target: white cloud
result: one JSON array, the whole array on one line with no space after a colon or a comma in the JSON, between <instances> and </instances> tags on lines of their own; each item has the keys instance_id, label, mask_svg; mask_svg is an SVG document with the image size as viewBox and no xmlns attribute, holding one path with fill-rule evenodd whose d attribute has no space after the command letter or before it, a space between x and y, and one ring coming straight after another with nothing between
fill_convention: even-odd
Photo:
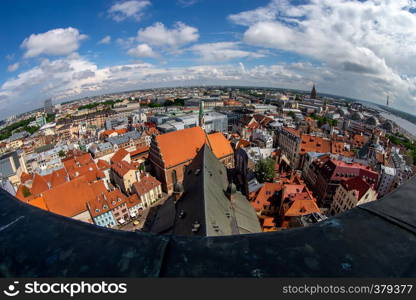
<instances>
[{"instance_id":1,"label":"white cloud","mask_svg":"<svg viewBox=\"0 0 416 300\"><path fill-rule=\"evenodd\" d=\"M36 34L32 34L22 42L21 47L26 50L24 57L27 58L38 56L42 54L55 55L67 55L72 53L78 49L81 41L87 38L87 35L82 34L75 28L70 27L66 28L60 28L51 30L44 33Z\"/></svg>"},{"instance_id":2,"label":"white cloud","mask_svg":"<svg viewBox=\"0 0 416 300\"><path fill-rule=\"evenodd\" d=\"M130 0L132 1L119 2L113 5L108 11L109 14L112 19L118 22L122 21L128 18L132 18L138 21L142 18L144 14L143 12L145 8L151 5L151 2L146 0Z\"/></svg>"},{"instance_id":3,"label":"white cloud","mask_svg":"<svg viewBox=\"0 0 416 300\"><path fill-rule=\"evenodd\" d=\"M11 113L22 112L22 107L28 110L42 105L42 99L49 97L59 100L110 92L142 88L181 85L226 84L244 84L266 86L279 86L280 81L284 87L296 84L298 88L304 82L302 76L298 76L291 72L289 66L271 67L261 66L254 68L245 68L243 64L227 65L205 65L176 68L162 68L146 63L138 63L102 68L98 68L96 64L75 53L67 57L55 60L43 59L39 65L8 80L0 88L0 113L1 117Z\"/></svg>"},{"instance_id":4,"label":"white cloud","mask_svg":"<svg viewBox=\"0 0 416 300\"><path fill-rule=\"evenodd\" d=\"M217 43L211 43L199 44L194 46L189 49L199 56L200 56L201 60L207 62L220 62L240 58L257 58L264 57L264 55L260 53L246 51L239 49L239 43L235 42L219 42Z\"/></svg>"},{"instance_id":5,"label":"white cloud","mask_svg":"<svg viewBox=\"0 0 416 300\"><path fill-rule=\"evenodd\" d=\"M110 44L111 42L111 36L108 35L106 36L99 41L98 44Z\"/></svg>"},{"instance_id":6,"label":"white cloud","mask_svg":"<svg viewBox=\"0 0 416 300\"><path fill-rule=\"evenodd\" d=\"M199 37L198 30L197 28L189 26L181 22L175 23L173 29L166 28L164 24L158 22L151 26L139 30L137 36L137 40L148 44L154 46L166 46L172 48L178 48L184 45L197 41Z\"/></svg>"},{"instance_id":7,"label":"white cloud","mask_svg":"<svg viewBox=\"0 0 416 300\"><path fill-rule=\"evenodd\" d=\"M293 52L313 59L320 62L328 72L331 72L337 76L331 84L338 87L338 92L345 91L345 96L350 96L353 92L355 97L368 98L384 103L387 92L403 108L416 103L416 16L410 10L416 8L415 2L406 0L372 0L364 1L342 0L311 0L305 4L293 5L287 0L273 0L266 6L229 16L232 22L248 27L244 34L243 41L250 45ZM339 86L341 81L346 87ZM356 91L359 86L360 90Z\"/></svg>"},{"instance_id":8,"label":"white cloud","mask_svg":"<svg viewBox=\"0 0 416 300\"><path fill-rule=\"evenodd\" d=\"M177 0L177 2L180 6L184 7L188 7L193 5L200 1L201 0Z\"/></svg>"},{"instance_id":9,"label":"white cloud","mask_svg":"<svg viewBox=\"0 0 416 300\"><path fill-rule=\"evenodd\" d=\"M129 50L128 53L130 56L137 57L145 57L154 58L158 57L158 56L149 45L145 44L141 44L136 47Z\"/></svg>"},{"instance_id":10,"label":"white cloud","mask_svg":"<svg viewBox=\"0 0 416 300\"><path fill-rule=\"evenodd\" d=\"M9 68L7 68L9 72L13 72L17 70L19 68L19 64L18 62L13 64L12 64L7 67Z\"/></svg>"}]
</instances>

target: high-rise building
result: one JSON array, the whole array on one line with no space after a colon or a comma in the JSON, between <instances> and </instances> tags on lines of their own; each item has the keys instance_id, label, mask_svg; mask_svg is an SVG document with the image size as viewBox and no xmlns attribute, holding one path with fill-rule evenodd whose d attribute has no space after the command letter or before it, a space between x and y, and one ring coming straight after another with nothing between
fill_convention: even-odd
<instances>
[{"instance_id":1,"label":"high-rise building","mask_svg":"<svg viewBox=\"0 0 416 300\"><path fill-rule=\"evenodd\" d=\"M46 101L45 99L44 105L44 109L45 113L50 114L54 113L53 112L53 108L52 99L47 99Z\"/></svg>"}]
</instances>

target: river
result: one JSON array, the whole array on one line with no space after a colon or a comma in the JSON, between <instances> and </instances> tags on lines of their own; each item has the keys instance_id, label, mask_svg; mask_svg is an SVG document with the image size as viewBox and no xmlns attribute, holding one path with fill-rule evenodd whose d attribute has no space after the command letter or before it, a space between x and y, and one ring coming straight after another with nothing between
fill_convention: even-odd
<instances>
[{"instance_id":1,"label":"river","mask_svg":"<svg viewBox=\"0 0 416 300\"><path fill-rule=\"evenodd\" d=\"M395 122L396 124L404 129L413 135L416 136L416 125L408 121L393 114L385 112L381 112L381 115L387 119L388 119Z\"/></svg>"}]
</instances>

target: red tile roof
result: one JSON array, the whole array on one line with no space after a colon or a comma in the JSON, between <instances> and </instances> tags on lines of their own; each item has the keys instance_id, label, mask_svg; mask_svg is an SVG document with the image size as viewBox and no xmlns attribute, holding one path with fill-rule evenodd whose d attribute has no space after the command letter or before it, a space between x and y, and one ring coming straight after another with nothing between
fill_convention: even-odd
<instances>
[{"instance_id":1,"label":"red tile roof","mask_svg":"<svg viewBox=\"0 0 416 300\"><path fill-rule=\"evenodd\" d=\"M161 184L157 179L150 175L145 176L147 175L141 177L140 182L136 182L133 184L134 188L139 196L141 196L153 189L161 185Z\"/></svg>"},{"instance_id":2,"label":"red tile roof","mask_svg":"<svg viewBox=\"0 0 416 300\"><path fill-rule=\"evenodd\" d=\"M34 199L29 201L28 203L31 205L32 205L41 209L49 211L48 210L50 209L48 209L46 204L43 198L42 197L38 197Z\"/></svg>"},{"instance_id":3,"label":"red tile roof","mask_svg":"<svg viewBox=\"0 0 416 300\"><path fill-rule=\"evenodd\" d=\"M251 202L252 205L254 209L258 212L262 211L264 208L264 206L267 206L271 204L270 202L271 198L276 194L274 193L281 191L282 189L282 184L280 183L272 183L266 182L260 189L256 198L255 201Z\"/></svg>"},{"instance_id":4,"label":"red tile roof","mask_svg":"<svg viewBox=\"0 0 416 300\"><path fill-rule=\"evenodd\" d=\"M49 187L45 179L41 176L35 173L31 189L30 190L31 194L36 195L48 190L49 188Z\"/></svg>"},{"instance_id":5,"label":"red tile roof","mask_svg":"<svg viewBox=\"0 0 416 300\"><path fill-rule=\"evenodd\" d=\"M103 170L111 169L110 168L111 166L110 165L107 161L103 160L102 161L101 159L97 161L97 165L98 169Z\"/></svg>"},{"instance_id":6,"label":"red tile roof","mask_svg":"<svg viewBox=\"0 0 416 300\"><path fill-rule=\"evenodd\" d=\"M111 163L114 163L121 162L125 157L130 155L129 152L122 148L123 149L120 149L115 153L111 159Z\"/></svg>"},{"instance_id":7,"label":"red tile roof","mask_svg":"<svg viewBox=\"0 0 416 300\"><path fill-rule=\"evenodd\" d=\"M120 129L114 130L113 129L109 130L107 130L101 133L101 138L105 138L110 136L111 134L116 133L118 134L116 135L122 135L128 132L128 130L124 128Z\"/></svg>"},{"instance_id":8,"label":"red tile roof","mask_svg":"<svg viewBox=\"0 0 416 300\"><path fill-rule=\"evenodd\" d=\"M349 179L342 182L341 185L348 191L355 190L358 192L357 196L357 200L360 200L365 193L367 192L370 187L370 185L364 181L361 177L356 177Z\"/></svg>"},{"instance_id":9,"label":"red tile roof","mask_svg":"<svg viewBox=\"0 0 416 300\"><path fill-rule=\"evenodd\" d=\"M115 163L111 165L111 167L117 175L118 174L121 178L131 170L135 170L137 169L133 166L135 165L130 164L125 161L120 161L122 162Z\"/></svg>"},{"instance_id":10,"label":"red tile roof","mask_svg":"<svg viewBox=\"0 0 416 300\"><path fill-rule=\"evenodd\" d=\"M87 180L83 177L80 177L73 180L60 185L50 190L43 192L42 195L46 205L50 211L68 217L72 217L81 213L87 209L86 203L90 200L94 199L94 195L93 191L88 184Z\"/></svg>"},{"instance_id":11,"label":"red tile roof","mask_svg":"<svg viewBox=\"0 0 416 300\"><path fill-rule=\"evenodd\" d=\"M136 150L130 152L131 157L132 156L135 156L140 154L144 154L148 152L149 152L150 147L145 146L145 147L136 148Z\"/></svg>"},{"instance_id":12,"label":"red tile roof","mask_svg":"<svg viewBox=\"0 0 416 300\"><path fill-rule=\"evenodd\" d=\"M129 197L128 198L127 203L127 207L130 208L135 206L141 203L142 202L140 198L139 198L137 194L134 194Z\"/></svg>"},{"instance_id":13,"label":"red tile roof","mask_svg":"<svg viewBox=\"0 0 416 300\"><path fill-rule=\"evenodd\" d=\"M120 190L116 189L111 191L106 191L99 195L95 195L93 199L89 200L87 206L90 213L92 217L95 217L111 210L127 202L127 198Z\"/></svg>"},{"instance_id":14,"label":"red tile roof","mask_svg":"<svg viewBox=\"0 0 416 300\"><path fill-rule=\"evenodd\" d=\"M313 152L326 153L331 151L331 141L323 138L305 134L301 136L300 150L300 154L303 154L309 152Z\"/></svg>"},{"instance_id":15,"label":"red tile roof","mask_svg":"<svg viewBox=\"0 0 416 300\"><path fill-rule=\"evenodd\" d=\"M317 213L321 212L315 201L309 200L305 200L297 199L299 200L295 200L288 210L283 214L287 217L293 217L305 215L313 213Z\"/></svg>"},{"instance_id":16,"label":"red tile roof","mask_svg":"<svg viewBox=\"0 0 416 300\"><path fill-rule=\"evenodd\" d=\"M23 172L22 173L20 177L21 184L22 183L24 183L29 180L32 180L33 177L34 176L27 173Z\"/></svg>"},{"instance_id":17,"label":"red tile roof","mask_svg":"<svg viewBox=\"0 0 416 300\"><path fill-rule=\"evenodd\" d=\"M300 137L300 132L297 130L289 127L285 127L282 129L298 137Z\"/></svg>"},{"instance_id":18,"label":"red tile roof","mask_svg":"<svg viewBox=\"0 0 416 300\"><path fill-rule=\"evenodd\" d=\"M160 150L166 168L174 166L193 159L197 155L198 150L202 148L206 141L205 131L200 127L187 128L189 129L180 130L156 136L156 141ZM210 144L212 141L212 150L215 155L222 155L216 158L220 158L228 153L232 153L232 149L228 140L221 134L214 133L216 134L209 135Z\"/></svg>"},{"instance_id":19,"label":"red tile roof","mask_svg":"<svg viewBox=\"0 0 416 300\"><path fill-rule=\"evenodd\" d=\"M217 133L213 133L208 135L208 139L210 147L211 147L214 154L217 158L220 158L231 155L233 154L233 150L229 142L222 133L218 132Z\"/></svg>"}]
</instances>

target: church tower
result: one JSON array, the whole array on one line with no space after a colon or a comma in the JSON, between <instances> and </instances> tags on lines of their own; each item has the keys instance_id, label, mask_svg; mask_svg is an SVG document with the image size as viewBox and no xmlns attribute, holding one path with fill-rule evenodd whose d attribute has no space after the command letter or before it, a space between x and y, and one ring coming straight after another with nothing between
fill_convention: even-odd
<instances>
[{"instance_id":1,"label":"church tower","mask_svg":"<svg viewBox=\"0 0 416 300\"><path fill-rule=\"evenodd\" d=\"M311 99L316 99L317 95L316 88L315 90L315 85L314 83L310 96Z\"/></svg>"},{"instance_id":2,"label":"church tower","mask_svg":"<svg viewBox=\"0 0 416 300\"><path fill-rule=\"evenodd\" d=\"M203 128L205 131L204 118L204 103L201 99L199 109L199 127Z\"/></svg>"}]
</instances>

